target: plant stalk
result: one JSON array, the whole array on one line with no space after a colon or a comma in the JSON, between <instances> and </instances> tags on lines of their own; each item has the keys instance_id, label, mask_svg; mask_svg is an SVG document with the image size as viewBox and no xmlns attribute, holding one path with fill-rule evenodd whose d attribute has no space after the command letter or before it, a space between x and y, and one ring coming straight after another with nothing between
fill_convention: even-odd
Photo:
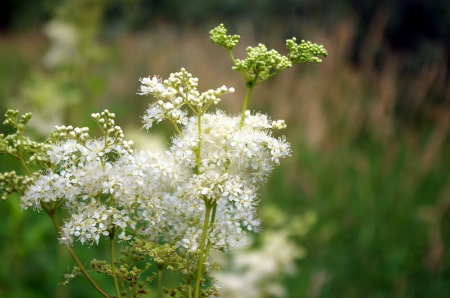
<instances>
[{"instance_id":1,"label":"plant stalk","mask_svg":"<svg viewBox=\"0 0 450 298\"><path fill-rule=\"evenodd\" d=\"M92 285L103 297L107 298L111 298L96 282L90 275L82 263L77 256L72 246L66 244L66 248L81 271ZM51 219L59 235L60 231L60 227L58 222L56 218L55 210L49 207L42 202L41 201L41 205L43 209L44 209Z\"/></svg>"},{"instance_id":2,"label":"plant stalk","mask_svg":"<svg viewBox=\"0 0 450 298\"><path fill-rule=\"evenodd\" d=\"M217 207L217 203L214 203L213 205L211 219L209 225L211 228L214 223L216 214ZM207 260L209 256L210 249L212 244L210 240L208 240L208 241L205 253L205 259ZM202 267L202 271L204 271L204 267L203 269ZM203 263L202 266L203 267Z\"/></svg>"},{"instance_id":3,"label":"plant stalk","mask_svg":"<svg viewBox=\"0 0 450 298\"><path fill-rule=\"evenodd\" d=\"M245 112L247 109L247 108L249 101L250 96L254 86L253 84L247 84L247 91L245 97L243 106L242 110L241 117L239 125L239 130L243 126L245 118Z\"/></svg>"},{"instance_id":4,"label":"plant stalk","mask_svg":"<svg viewBox=\"0 0 450 298\"><path fill-rule=\"evenodd\" d=\"M115 228L113 228L110 235L110 253L111 267L115 290L117 295L117 298L120 298L121 296L117 278L115 263L114 246Z\"/></svg>"},{"instance_id":5,"label":"plant stalk","mask_svg":"<svg viewBox=\"0 0 450 298\"><path fill-rule=\"evenodd\" d=\"M200 253L197 264L197 272L196 276L194 294L194 298L199 298L200 296L200 283L203 276L203 264L205 260L205 247L207 235L207 233L209 226L209 219L212 206L209 202L205 201L206 210L205 211L205 216L202 233L200 247Z\"/></svg>"},{"instance_id":6,"label":"plant stalk","mask_svg":"<svg viewBox=\"0 0 450 298\"><path fill-rule=\"evenodd\" d=\"M157 288L157 298L162 298L162 281L163 269L162 265L158 265L158 271Z\"/></svg>"},{"instance_id":7,"label":"plant stalk","mask_svg":"<svg viewBox=\"0 0 450 298\"><path fill-rule=\"evenodd\" d=\"M201 116L200 112L197 116L198 135L198 144L196 152L196 156L197 172L199 174L201 174L200 170L201 162L200 155L201 157Z\"/></svg>"}]
</instances>

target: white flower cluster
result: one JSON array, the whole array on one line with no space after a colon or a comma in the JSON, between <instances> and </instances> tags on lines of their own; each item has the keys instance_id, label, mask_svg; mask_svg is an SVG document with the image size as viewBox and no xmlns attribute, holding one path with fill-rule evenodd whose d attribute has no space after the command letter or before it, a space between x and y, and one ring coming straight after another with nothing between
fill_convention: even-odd
<instances>
[{"instance_id":1,"label":"white flower cluster","mask_svg":"<svg viewBox=\"0 0 450 298\"><path fill-rule=\"evenodd\" d=\"M165 119L167 119L174 123L186 125L188 112L181 108L186 105L196 114L206 111L212 104L216 104L220 101L220 97L224 94L234 92L234 88L227 88L225 85L217 89L212 89L202 93L197 91L198 79L194 77L183 68L180 72L170 74L169 79L163 80L155 76L152 78L148 77L140 79L141 84L139 95L152 95L158 100L151 105L143 119L145 128L149 130L155 121L158 123Z\"/></svg>"},{"instance_id":2,"label":"white flower cluster","mask_svg":"<svg viewBox=\"0 0 450 298\"><path fill-rule=\"evenodd\" d=\"M213 248L226 250L246 243L245 231L258 229L259 221L255 216L255 207L257 203L257 190L280 159L290 155L290 147L284 138L274 138L270 129L286 127L283 121L270 121L266 115L247 113L245 122L240 126L240 117L231 117L220 111L213 113L205 113L206 107L219 101L219 96L233 90L225 87L200 93L196 90L197 80L183 69L163 82L155 77L141 79L141 94L153 93L159 102L148 110L144 120L144 127L150 127L152 122L167 118L176 125L181 124L178 135L173 138L171 147L166 152L134 151L130 149L131 142L125 141L122 130L113 123L114 114L107 112L91 115L102 129L104 136L98 139L91 138L86 128L58 127L58 131L66 138L62 143L53 145L48 154L54 168L42 174L27 191L22 200L22 208L34 207L39 209L41 203L54 204L64 203L71 215L62 228L61 241L69 245L75 240L89 244L97 244L101 236L117 235L121 240L127 241L136 236L152 240L163 241L194 252L199 247L207 202L216 206L208 233L208 240ZM184 105L190 106L195 115L189 118L186 111L179 109Z\"/></svg>"},{"instance_id":3,"label":"white flower cluster","mask_svg":"<svg viewBox=\"0 0 450 298\"><path fill-rule=\"evenodd\" d=\"M279 163L279 159L288 156L290 152L290 146L283 137L278 139L273 137L270 130L271 126L267 116L259 114L253 116L248 113L243 126L239 128L240 117L230 117L220 110L214 114L206 114L202 115L201 132L201 164L200 171L227 174L233 177L240 177L246 181L248 186L256 187L258 183L264 182L274 165ZM181 135L176 136L173 140L172 150L187 166L194 167L196 163L195 149L199 140L197 117L191 117L187 125L183 130Z\"/></svg>"}]
</instances>

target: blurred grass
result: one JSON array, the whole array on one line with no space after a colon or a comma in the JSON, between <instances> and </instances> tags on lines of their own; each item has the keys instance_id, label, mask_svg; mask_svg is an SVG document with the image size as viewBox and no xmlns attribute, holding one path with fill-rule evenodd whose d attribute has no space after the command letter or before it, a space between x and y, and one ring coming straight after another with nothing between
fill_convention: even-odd
<instances>
[{"instance_id":1,"label":"blurred grass","mask_svg":"<svg viewBox=\"0 0 450 298\"><path fill-rule=\"evenodd\" d=\"M350 63L351 42L355 37L355 24L349 19L338 24L329 32L305 30L306 24L299 26L292 35L324 44L330 54L321 65L301 65L256 88L250 103L251 108L269 113L275 119L284 118L288 125L286 136L292 144L293 156L277 169L262 193L261 204L275 204L289 216L312 210L317 214L317 225L297 244L307 247L308 257L298 262L298 274L287 282L289 297L325 298L390 297L450 297L450 235L449 231L450 183L449 127L450 123L448 71L444 55L437 54L418 71L405 73L405 69L415 58L391 52L380 36L385 24L382 15L375 19L360 53L361 63L357 65ZM123 126L140 127L140 117L148 104L148 99L135 95L139 77L150 75L165 76L184 67L200 79L200 89L207 89L224 85L236 87L236 94L223 98L220 107L238 114L245 89L237 72L230 71L231 64L224 50L209 44L207 27L203 30L189 27L179 30L162 23L151 30L124 34L118 39L103 40L103 46L109 49L100 65L107 65L108 72L93 62L76 77L82 79L73 86L82 86L86 98L70 110L71 125L87 126L90 113L107 108L117 114L117 123ZM0 270L0 297L80 297L91 292L82 277L66 288L57 285L62 283L62 274L71 271L71 262L64 251L58 248L50 221L42 214L19 211L16 197L0 204L0 255L4 265ZM41 68L40 61L48 42L41 35L26 33L19 36L0 37L0 112L18 105L17 95L33 71ZM241 58L247 45L256 45L254 29L248 23L240 23L235 26L242 38L235 55ZM262 42L281 51L284 47L281 27L274 23ZM81 253L81 259L90 261L101 249L92 248ZM14 162L2 157L1 170L15 166ZM30 42L35 45L36 51L29 51ZM163 126L156 131L168 130Z\"/></svg>"}]
</instances>

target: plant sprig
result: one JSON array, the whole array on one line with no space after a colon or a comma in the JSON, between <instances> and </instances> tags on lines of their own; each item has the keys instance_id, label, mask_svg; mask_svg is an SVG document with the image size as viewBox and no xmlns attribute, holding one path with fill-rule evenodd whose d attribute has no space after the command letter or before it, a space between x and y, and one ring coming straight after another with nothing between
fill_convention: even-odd
<instances>
[{"instance_id":1,"label":"plant sprig","mask_svg":"<svg viewBox=\"0 0 450 298\"><path fill-rule=\"evenodd\" d=\"M290 53L286 55L282 55L275 50L268 50L266 46L261 44L255 47L247 47L247 57L244 59L235 59L231 52L236 46L240 37L239 35L227 35L227 30L222 23L219 26L210 31L210 39L212 43L224 47L229 53L233 61L234 65L232 69L240 72L246 81L250 86L254 86L274 76L283 70L290 68L295 64L300 63L318 63L322 62L320 56L326 57L328 54L326 50L322 45L318 45L309 41L302 40L298 45L296 37L286 40L286 47Z\"/></svg>"}]
</instances>

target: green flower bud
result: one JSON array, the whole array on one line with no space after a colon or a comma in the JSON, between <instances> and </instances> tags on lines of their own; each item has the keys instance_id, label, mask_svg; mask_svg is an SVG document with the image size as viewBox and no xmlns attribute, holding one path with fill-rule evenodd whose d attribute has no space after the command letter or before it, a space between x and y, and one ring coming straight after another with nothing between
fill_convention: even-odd
<instances>
[{"instance_id":1,"label":"green flower bud","mask_svg":"<svg viewBox=\"0 0 450 298\"><path fill-rule=\"evenodd\" d=\"M324 56L325 58L328 54L325 48L321 45L314 44L309 41L302 40L299 45L296 43L296 39L295 37L286 41L286 48L291 52L287 55L293 63L303 63L305 62L310 63L312 62L319 63L323 61L318 56Z\"/></svg>"},{"instance_id":2,"label":"green flower bud","mask_svg":"<svg viewBox=\"0 0 450 298\"><path fill-rule=\"evenodd\" d=\"M228 50L232 50L237 44L241 36L237 35L227 35L227 30L222 23L220 25L210 31L210 39L212 43L224 47Z\"/></svg>"}]
</instances>

